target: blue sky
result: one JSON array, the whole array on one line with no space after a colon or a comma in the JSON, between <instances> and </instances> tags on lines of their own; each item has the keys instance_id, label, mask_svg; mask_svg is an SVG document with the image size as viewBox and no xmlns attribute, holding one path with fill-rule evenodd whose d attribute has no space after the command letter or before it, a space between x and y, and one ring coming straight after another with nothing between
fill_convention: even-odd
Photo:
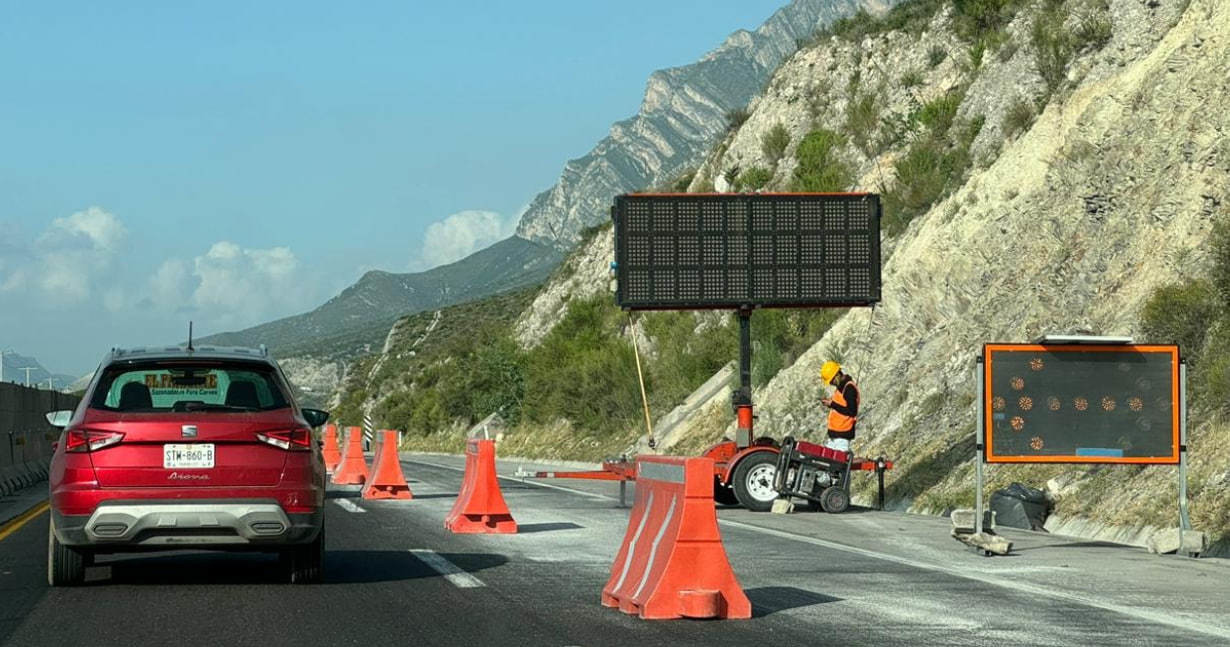
<instances>
[{"instance_id":1,"label":"blue sky","mask_svg":"<svg viewBox=\"0 0 1230 647\"><path fill-rule=\"evenodd\" d=\"M587 2L366 2L362 3L86 2L3 3L0 12L0 347L36 356L53 371L84 373L108 347L180 340L189 317L206 333L238 328L311 309L372 268L408 272L439 264L512 229L517 214L535 194L553 184L565 160L587 153L613 122L636 113L649 72L694 61L738 28L755 28L786 0L698 0ZM468 238L446 230L455 225L478 230Z\"/></svg>"}]
</instances>

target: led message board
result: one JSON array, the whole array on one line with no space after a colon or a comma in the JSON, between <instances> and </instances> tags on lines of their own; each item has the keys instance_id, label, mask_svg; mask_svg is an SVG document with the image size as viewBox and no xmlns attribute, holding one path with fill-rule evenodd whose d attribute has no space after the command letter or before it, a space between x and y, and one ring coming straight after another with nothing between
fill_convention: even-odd
<instances>
[{"instance_id":1,"label":"led message board","mask_svg":"<svg viewBox=\"0 0 1230 647\"><path fill-rule=\"evenodd\" d=\"M985 379L982 407L986 433L986 461L990 463L1027 462L1174 464L1179 463L1181 393L1178 346L990 344L984 347Z\"/></svg>"},{"instance_id":2,"label":"led message board","mask_svg":"<svg viewBox=\"0 0 1230 647\"><path fill-rule=\"evenodd\" d=\"M880 301L880 201L876 194L630 194L617 197L613 209L618 304L625 309L672 309L781 307L866 306Z\"/></svg>"}]
</instances>

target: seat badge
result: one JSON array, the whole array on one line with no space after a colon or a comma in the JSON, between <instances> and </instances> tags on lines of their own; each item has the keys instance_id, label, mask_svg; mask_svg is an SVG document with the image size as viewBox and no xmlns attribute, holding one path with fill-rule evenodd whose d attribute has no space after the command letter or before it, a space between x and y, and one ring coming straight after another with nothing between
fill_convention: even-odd
<instances>
[{"instance_id":1,"label":"seat badge","mask_svg":"<svg viewBox=\"0 0 1230 647\"><path fill-rule=\"evenodd\" d=\"M197 427L194 425L183 425L181 428L181 433L183 438L196 438L198 434Z\"/></svg>"}]
</instances>

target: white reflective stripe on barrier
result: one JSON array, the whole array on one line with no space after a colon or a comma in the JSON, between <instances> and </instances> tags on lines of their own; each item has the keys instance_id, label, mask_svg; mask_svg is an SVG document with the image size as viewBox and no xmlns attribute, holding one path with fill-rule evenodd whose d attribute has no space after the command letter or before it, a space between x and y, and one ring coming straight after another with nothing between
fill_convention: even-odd
<instances>
[{"instance_id":1,"label":"white reflective stripe on barrier","mask_svg":"<svg viewBox=\"0 0 1230 647\"><path fill-rule=\"evenodd\" d=\"M638 461L638 479L644 480L644 479L676 483L685 483L685 469L684 465L652 462L644 462Z\"/></svg>"},{"instance_id":2,"label":"white reflective stripe on barrier","mask_svg":"<svg viewBox=\"0 0 1230 647\"><path fill-rule=\"evenodd\" d=\"M635 553L635 547L644 529L648 519L649 511L652 506L654 494L654 491L649 491L644 509L636 531L629 545L628 550L619 580L612 590L619 591L623 584L626 578Z\"/></svg>"},{"instance_id":3,"label":"white reflective stripe on barrier","mask_svg":"<svg viewBox=\"0 0 1230 647\"><path fill-rule=\"evenodd\" d=\"M660 543L666 531L670 526L679 498L678 496L672 496L671 502L664 520L659 530L652 543L650 552L641 581L637 589L631 597L635 599L640 595L646 584L650 575L653 570L654 562Z\"/></svg>"}]
</instances>

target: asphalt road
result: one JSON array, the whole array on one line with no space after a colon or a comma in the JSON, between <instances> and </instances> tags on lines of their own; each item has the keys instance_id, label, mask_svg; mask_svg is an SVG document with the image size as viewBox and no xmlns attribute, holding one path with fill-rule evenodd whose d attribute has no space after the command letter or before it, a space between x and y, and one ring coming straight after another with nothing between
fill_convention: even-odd
<instances>
[{"instance_id":1,"label":"asphalt road","mask_svg":"<svg viewBox=\"0 0 1230 647\"><path fill-rule=\"evenodd\" d=\"M986 559L943 536L943 520L864 511L835 516L816 513L781 516L727 509L720 512L724 542L735 572L753 604L754 618L742 621L643 621L600 606L598 599L626 525L627 510L618 506L611 483L551 481L552 488L506 479L503 490L522 532L503 536L452 535L441 526L461 482L458 459L430 456L402 462L417 498L406 502L362 501L353 491L334 491L327 510L327 583L308 587L278 584L274 558L261 555L188 553L101 557L82 588L50 589L44 581L48 515L42 514L0 541L0 645L467 645L927 645L1230 645L1226 588L1230 571L1224 561L1153 557L1140 550L1020 534L1020 557Z\"/></svg>"}]
</instances>

